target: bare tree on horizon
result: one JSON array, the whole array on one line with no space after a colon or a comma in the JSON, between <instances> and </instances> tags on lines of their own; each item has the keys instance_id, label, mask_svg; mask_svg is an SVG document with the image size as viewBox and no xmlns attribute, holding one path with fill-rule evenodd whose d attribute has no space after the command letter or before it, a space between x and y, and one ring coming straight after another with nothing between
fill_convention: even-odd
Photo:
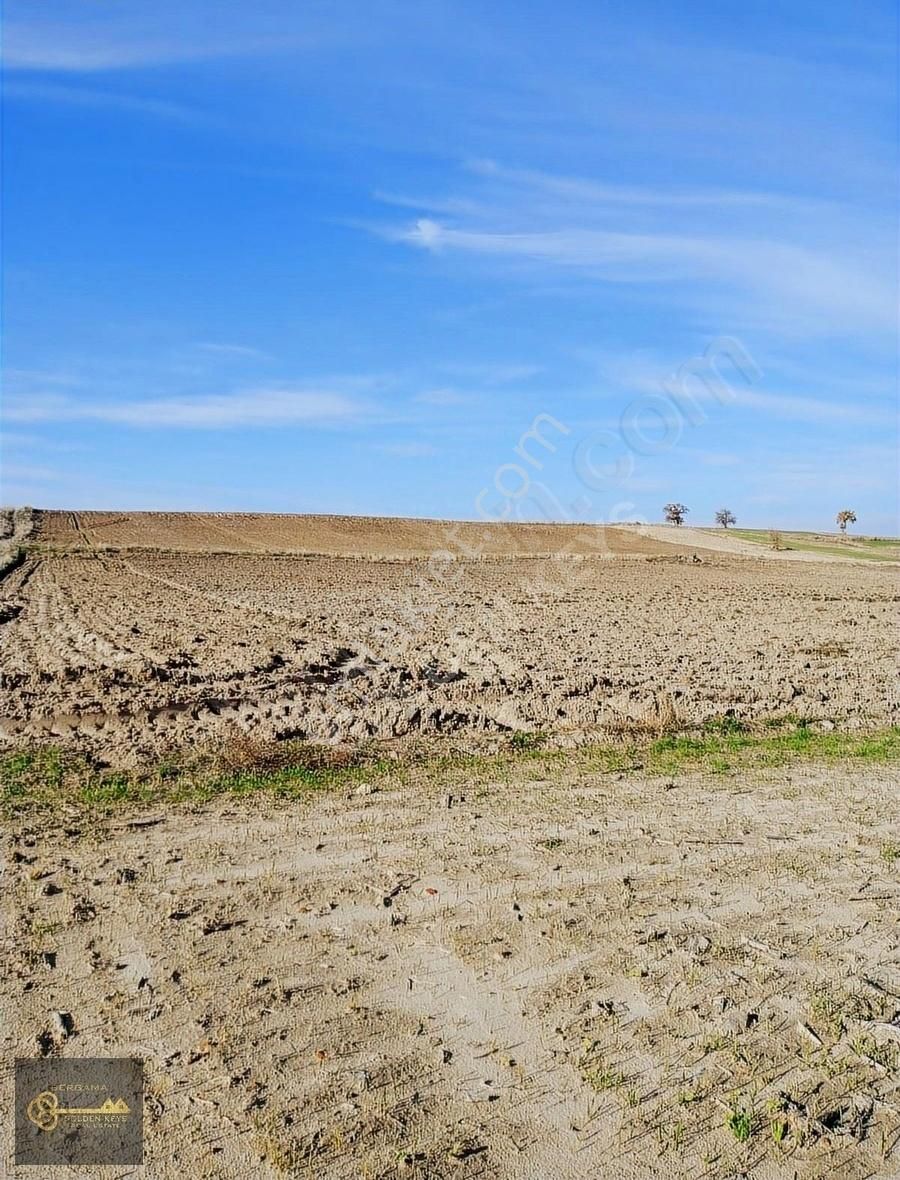
<instances>
[{"instance_id":1,"label":"bare tree on horizon","mask_svg":"<svg viewBox=\"0 0 900 1180\"><path fill-rule=\"evenodd\" d=\"M839 510L836 517L836 521L842 533L846 533L848 524L855 524L857 520L856 512L849 509Z\"/></svg>"},{"instance_id":2,"label":"bare tree on horizon","mask_svg":"<svg viewBox=\"0 0 900 1180\"><path fill-rule=\"evenodd\" d=\"M679 526L683 524L685 516L690 510L684 505L677 502L669 503L664 506L665 519L667 523Z\"/></svg>"}]
</instances>

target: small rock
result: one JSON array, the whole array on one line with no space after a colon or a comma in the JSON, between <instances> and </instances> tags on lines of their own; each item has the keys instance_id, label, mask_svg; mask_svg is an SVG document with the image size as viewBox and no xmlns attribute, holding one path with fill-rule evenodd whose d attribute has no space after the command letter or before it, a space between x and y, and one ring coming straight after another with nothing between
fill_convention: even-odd
<instances>
[{"instance_id":1,"label":"small rock","mask_svg":"<svg viewBox=\"0 0 900 1180\"><path fill-rule=\"evenodd\" d=\"M639 933L636 939L637 945L647 945L651 943L665 939L669 933L667 929L651 929L646 931Z\"/></svg>"},{"instance_id":2,"label":"small rock","mask_svg":"<svg viewBox=\"0 0 900 1180\"><path fill-rule=\"evenodd\" d=\"M707 937L698 933L694 933L688 936L685 945L686 949L692 954L701 955L707 952L711 946L711 940Z\"/></svg>"},{"instance_id":3,"label":"small rock","mask_svg":"<svg viewBox=\"0 0 900 1180\"><path fill-rule=\"evenodd\" d=\"M79 898L74 901L72 912L72 917L77 922L88 922L93 920L96 916L96 907L88 900L84 898Z\"/></svg>"},{"instance_id":4,"label":"small rock","mask_svg":"<svg viewBox=\"0 0 900 1180\"><path fill-rule=\"evenodd\" d=\"M354 797L358 797L371 795L377 792L378 788L375 784L367 783L362 783L353 790L352 794Z\"/></svg>"},{"instance_id":5,"label":"small rock","mask_svg":"<svg viewBox=\"0 0 900 1180\"><path fill-rule=\"evenodd\" d=\"M70 1012L55 1011L50 1014L49 1032L54 1044L58 1046L65 1042L74 1032L74 1021Z\"/></svg>"},{"instance_id":6,"label":"small rock","mask_svg":"<svg viewBox=\"0 0 900 1180\"><path fill-rule=\"evenodd\" d=\"M53 896L62 893L62 889L58 885L51 881L47 881L42 887L41 892L44 896Z\"/></svg>"},{"instance_id":7,"label":"small rock","mask_svg":"<svg viewBox=\"0 0 900 1180\"><path fill-rule=\"evenodd\" d=\"M457 1141L452 1144L448 1152L448 1156L452 1159L457 1160L464 1160L484 1150L484 1148L475 1141L471 1139L463 1139Z\"/></svg>"}]
</instances>

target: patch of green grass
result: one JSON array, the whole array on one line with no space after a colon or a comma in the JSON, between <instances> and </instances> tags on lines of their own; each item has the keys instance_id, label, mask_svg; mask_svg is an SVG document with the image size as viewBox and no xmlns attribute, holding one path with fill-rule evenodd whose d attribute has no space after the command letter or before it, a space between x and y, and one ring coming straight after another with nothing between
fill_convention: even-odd
<instances>
[{"instance_id":1,"label":"patch of green grass","mask_svg":"<svg viewBox=\"0 0 900 1180\"><path fill-rule=\"evenodd\" d=\"M645 762L647 770L668 773L689 768L705 768L718 772L753 765L776 767L798 758L879 762L900 761L900 727L873 734L846 733L839 731L821 732L802 724L795 727L758 734L737 732L724 735L708 734L701 737L671 735L658 739L650 745Z\"/></svg>"},{"instance_id":2,"label":"patch of green grass","mask_svg":"<svg viewBox=\"0 0 900 1180\"><path fill-rule=\"evenodd\" d=\"M867 995L835 987L822 986L812 991L809 1001L809 1010L816 1032L825 1032L836 1041L845 1033L852 1022L879 1019L885 1016L886 1005L875 1000Z\"/></svg>"},{"instance_id":3,"label":"patch of green grass","mask_svg":"<svg viewBox=\"0 0 900 1180\"><path fill-rule=\"evenodd\" d=\"M725 1125L739 1142L748 1142L755 1131L755 1118L753 1112L744 1108L734 1106L726 1119Z\"/></svg>"},{"instance_id":4,"label":"patch of green grass","mask_svg":"<svg viewBox=\"0 0 900 1180\"><path fill-rule=\"evenodd\" d=\"M770 1131L773 1141L778 1145L784 1142L788 1133L789 1127L787 1120L780 1118L775 1118L770 1121Z\"/></svg>"},{"instance_id":5,"label":"patch of green grass","mask_svg":"<svg viewBox=\"0 0 900 1180\"><path fill-rule=\"evenodd\" d=\"M578 1061L578 1067L582 1077L588 1085L598 1093L613 1090L618 1090L626 1084L627 1079L621 1072L607 1063L599 1052L599 1042L586 1039L583 1044L581 1056Z\"/></svg>"},{"instance_id":6,"label":"patch of green grass","mask_svg":"<svg viewBox=\"0 0 900 1180\"><path fill-rule=\"evenodd\" d=\"M62 753L57 749L50 747L11 753L0 759L0 787L5 799L27 798L36 791L53 791L59 789L63 782L66 762Z\"/></svg>"},{"instance_id":7,"label":"patch of green grass","mask_svg":"<svg viewBox=\"0 0 900 1180\"><path fill-rule=\"evenodd\" d=\"M900 727L873 733L823 732L792 720L782 721L780 729L764 725L754 730L730 718L709 723L698 732L593 744L576 750L554 750L528 745L494 754L444 753L438 745L401 760L384 758L376 744L356 752L293 742L255 746L245 742L216 755L183 762L171 759L157 765L128 770L99 769L80 756L50 747L0 754L0 811L10 814L33 808L48 810L79 806L103 810L164 803L192 805L223 795L244 796L260 793L284 799L300 800L322 790L351 789L364 781L388 780L394 788L415 789L420 784L452 788L464 781L469 789L491 789L520 777L527 760L528 773L557 779L563 774L643 773L655 777L688 773L735 774L748 769L777 767L798 761L890 763L900 761ZM889 864L896 863L897 846L890 844L881 853Z\"/></svg>"},{"instance_id":8,"label":"patch of green grass","mask_svg":"<svg viewBox=\"0 0 900 1180\"><path fill-rule=\"evenodd\" d=\"M78 793L79 800L87 804L111 804L128 801L139 801L143 784L134 783L126 773L112 773L104 775L91 776L81 786Z\"/></svg>"},{"instance_id":9,"label":"patch of green grass","mask_svg":"<svg viewBox=\"0 0 900 1180\"><path fill-rule=\"evenodd\" d=\"M747 732L747 724L739 718L731 714L726 714L722 716L710 719L703 724L702 728L704 733L726 735L739 734Z\"/></svg>"},{"instance_id":10,"label":"patch of green grass","mask_svg":"<svg viewBox=\"0 0 900 1180\"><path fill-rule=\"evenodd\" d=\"M787 531L781 530L781 535L785 551L809 552L830 556L847 557L879 561L900 561L900 540L891 538L873 538L851 535L843 539L835 535ZM771 548L771 532L767 530L729 528L728 534L749 542ZM704 531L721 535L722 530L708 529Z\"/></svg>"},{"instance_id":11,"label":"patch of green grass","mask_svg":"<svg viewBox=\"0 0 900 1180\"><path fill-rule=\"evenodd\" d=\"M511 736L510 741L510 746L514 751L523 752L540 748L547 741L547 735L540 732L520 731L514 731Z\"/></svg>"},{"instance_id":12,"label":"patch of green grass","mask_svg":"<svg viewBox=\"0 0 900 1180\"><path fill-rule=\"evenodd\" d=\"M880 852L881 857L889 866L893 868L900 858L900 843L894 842L887 842L881 847Z\"/></svg>"},{"instance_id":13,"label":"patch of green grass","mask_svg":"<svg viewBox=\"0 0 900 1180\"><path fill-rule=\"evenodd\" d=\"M182 764L169 761L156 766L129 770L98 769L81 757L51 747L0 756L0 810L8 814L30 807L58 809L59 805L84 807L106 811L124 806L159 804L198 804L224 794L239 796L260 792L284 798L299 798L317 790L356 786L362 781L377 778L395 768L395 764L376 758L362 757L358 764L328 765L329 750L284 743L284 748L267 753L255 767L243 750L237 764L231 755Z\"/></svg>"},{"instance_id":14,"label":"patch of green grass","mask_svg":"<svg viewBox=\"0 0 900 1180\"><path fill-rule=\"evenodd\" d=\"M867 1060L887 1070L892 1069L897 1052L895 1047L885 1043L880 1044L871 1036L859 1036L850 1043L853 1052Z\"/></svg>"}]
</instances>

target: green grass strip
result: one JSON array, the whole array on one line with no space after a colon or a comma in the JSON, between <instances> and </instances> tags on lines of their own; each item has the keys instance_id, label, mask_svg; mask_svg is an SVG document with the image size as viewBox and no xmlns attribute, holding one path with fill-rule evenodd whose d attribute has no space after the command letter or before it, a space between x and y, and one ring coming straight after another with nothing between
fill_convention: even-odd
<instances>
[{"instance_id":1,"label":"green grass strip","mask_svg":"<svg viewBox=\"0 0 900 1180\"><path fill-rule=\"evenodd\" d=\"M198 805L220 796L243 797L258 795L301 801L323 790L351 790L365 782L384 788L426 784L452 788L462 782L490 787L524 778L559 778L599 772L642 773L649 776L670 776L687 773L729 774L752 768L774 768L798 761L886 764L900 762L900 727L872 732L825 731L789 720L751 731L736 719L725 717L692 732L591 744L572 750L551 749L544 734L512 734L501 752L489 754L432 751L387 759L374 748L352 756L349 764L327 765L328 750L299 743L277 745L277 766L270 746L261 748L259 766L223 767L221 759L184 763L164 763L132 770L99 769L82 757L49 746L0 755L0 809L8 818L34 812L107 812L159 805Z\"/></svg>"}]
</instances>

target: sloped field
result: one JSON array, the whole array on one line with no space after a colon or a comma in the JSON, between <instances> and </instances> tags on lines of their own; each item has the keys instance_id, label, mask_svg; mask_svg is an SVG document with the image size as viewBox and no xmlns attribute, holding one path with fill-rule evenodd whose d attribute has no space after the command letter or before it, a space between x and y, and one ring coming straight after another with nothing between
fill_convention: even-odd
<instances>
[{"instance_id":1,"label":"sloped field","mask_svg":"<svg viewBox=\"0 0 900 1180\"><path fill-rule=\"evenodd\" d=\"M628 528L585 525L513 524L363 517L234 513L95 512L44 512L39 513L38 539L51 546L69 548L149 548L182 552L275 553L373 557L457 557L469 560L492 556L603 555L643 555L679 552L664 541L644 536Z\"/></svg>"},{"instance_id":2,"label":"sloped field","mask_svg":"<svg viewBox=\"0 0 900 1180\"><path fill-rule=\"evenodd\" d=\"M396 559L92 551L38 552L0 585L0 739L11 745L33 740L72 744L121 760L245 732L266 740L286 738L347 741L453 733L473 736L541 730L578 740L595 729L661 728L729 715L754 719L790 715L825 721L889 720L897 715L897 588L893 568L850 564L795 564L737 560L718 553L698 559L661 554L581 561L518 556L472 560Z\"/></svg>"}]
</instances>

